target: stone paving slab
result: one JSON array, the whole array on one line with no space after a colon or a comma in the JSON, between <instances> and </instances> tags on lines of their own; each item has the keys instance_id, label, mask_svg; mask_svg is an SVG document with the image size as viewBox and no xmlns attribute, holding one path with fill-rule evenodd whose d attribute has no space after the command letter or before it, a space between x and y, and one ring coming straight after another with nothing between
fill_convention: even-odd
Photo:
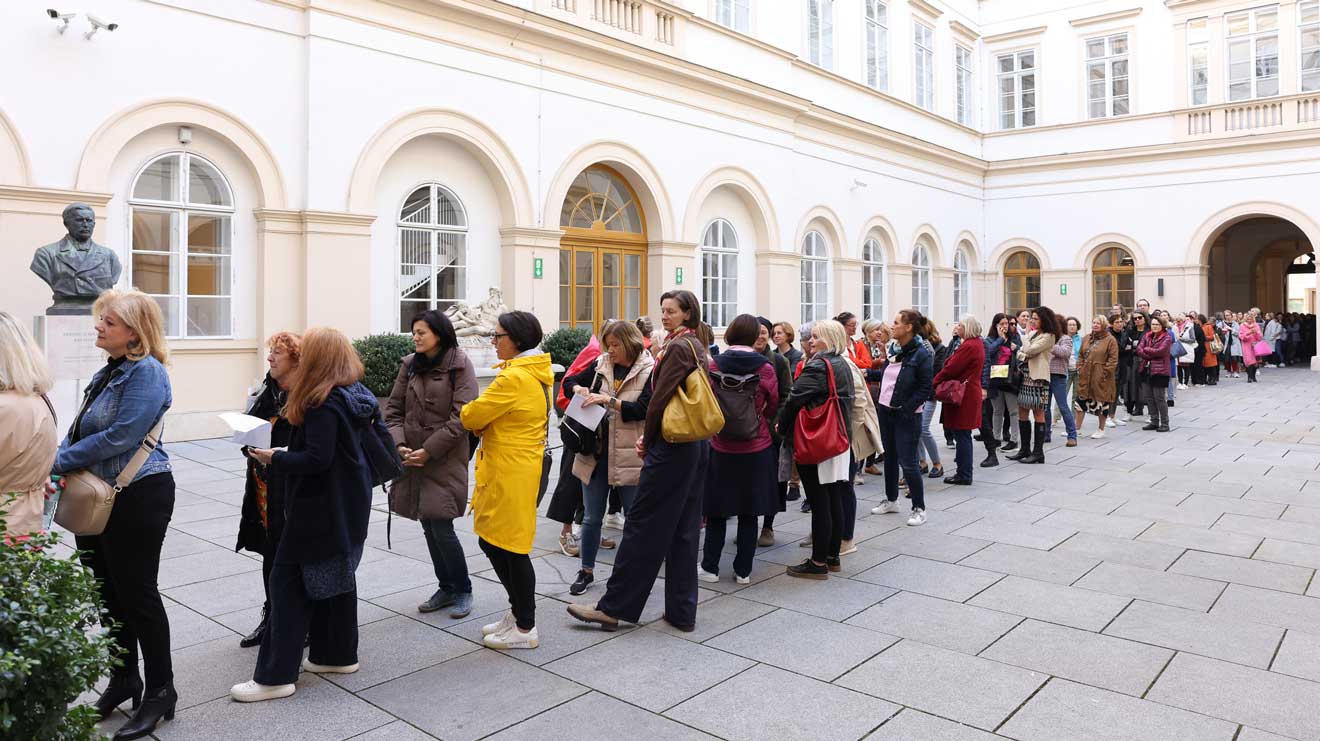
<instances>
[{"instance_id":1,"label":"stone paving slab","mask_svg":"<svg viewBox=\"0 0 1320 741\"><path fill-rule=\"evenodd\" d=\"M1231 532L1218 527L1214 530L1160 522L1156 522L1153 526L1137 537L1139 541L1167 544L1186 549L1193 549L1249 558L1264 538L1246 534Z\"/></svg>"},{"instance_id":2,"label":"stone paving slab","mask_svg":"<svg viewBox=\"0 0 1320 741\"><path fill-rule=\"evenodd\" d=\"M1045 551L1000 543L996 543L962 560L959 564L986 570L1065 585L1069 585L1100 564L1100 560L1083 555L1069 553L1061 550Z\"/></svg>"},{"instance_id":3,"label":"stone paving slab","mask_svg":"<svg viewBox=\"0 0 1320 741\"><path fill-rule=\"evenodd\" d=\"M1273 563L1263 560L1245 559L1217 554L1194 551L1188 551L1170 567L1169 571L1239 584L1302 594L1310 583L1315 569Z\"/></svg>"},{"instance_id":4,"label":"stone paving slab","mask_svg":"<svg viewBox=\"0 0 1320 741\"><path fill-rule=\"evenodd\" d=\"M278 702L239 704L225 697L177 712L175 719L160 726L155 735L163 741L231 741L235 739L279 739L283 741L321 741L345 739L387 724L394 719L389 713L318 677L302 677L296 695ZM241 676L234 679L233 684L251 677Z\"/></svg>"},{"instance_id":5,"label":"stone paving slab","mask_svg":"<svg viewBox=\"0 0 1320 741\"><path fill-rule=\"evenodd\" d=\"M1103 630L1106 634L1258 667L1267 668L1283 634L1283 630L1238 618L1206 613L1137 600Z\"/></svg>"},{"instance_id":6,"label":"stone paving slab","mask_svg":"<svg viewBox=\"0 0 1320 741\"><path fill-rule=\"evenodd\" d=\"M1230 741L1238 728L1233 724L1202 715L1064 680L1052 679L1045 688L1032 697L1000 730L1009 737L1026 741L1054 741L1058 739L1073 741L1111 741L1115 739L1158 739L1162 741Z\"/></svg>"},{"instance_id":7,"label":"stone paving slab","mask_svg":"<svg viewBox=\"0 0 1320 741\"><path fill-rule=\"evenodd\" d=\"M1020 617L992 610L907 592L901 592L847 620L847 623L972 655L976 654L998 639L1021 621Z\"/></svg>"},{"instance_id":8,"label":"stone paving slab","mask_svg":"<svg viewBox=\"0 0 1320 741\"><path fill-rule=\"evenodd\" d=\"M830 579L823 581L798 579L784 574L737 593L741 598L779 607L791 609L829 619L842 621L893 594L898 590L848 579Z\"/></svg>"},{"instance_id":9,"label":"stone paving slab","mask_svg":"<svg viewBox=\"0 0 1320 741\"><path fill-rule=\"evenodd\" d=\"M959 602L969 599L1002 578L1003 574L904 555L900 555L855 576L857 580Z\"/></svg>"},{"instance_id":10,"label":"stone paving slab","mask_svg":"<svg viewBox=\"0 0 1320 741\"><path fill-rule=\"evenodd\" d=\"M972 727L907 708L866 738L870 741L911 741L915 739L926 741L991 741L1000 737Z\"/></svg>"},{"instance_id":11,"label":"stone paving slab","mask_svg":"<svg viewBox=\"0 0 1320 741\"><path fill-rule=\"evenodd\" d=\"M898 641L897 637L788 610L780 609L706 641L705 645L806 676L829 682ZM799 636L805 640L785 640L785 636Z\"/></svg>"},{"instance_id":12,"label":"stone paving slab","mask_svg":"<svg viewBox=\"0 0 1320 741\"><path fill-rule=\"evenodd\" d=\"M615 739L639 738L670 739L677 741L699 741L715 738L703 732L597 692L590 692L544 712L530 719L487 737L493 741L540 741L561 736L569 729L594 738Z\"/></svg>"},{"instance_id":13,"label":"stone paving slab","mask_svg":"<svg viewBox=\"0 0 1320 741\"><path fill-rule=\"evenodd\" d=\"M1132 540L1085 532L1080 532L1055 548L1052 552L1077 554L1110 562L1157 570L1164 570L1180 556L1185 549L1169 545Z\"/></svg>"},{"instance_id":14,"label":"stone paving slab","mask_svg":"<svg viewBox=\"0 0 1320 741\"><path fill-rule=\"evenodd\" d=\"M1305 633L1300 631L1288 631L1279 647L1277 654L1270 668L1272 671L1320 682L1320 634Z\"/></svg>"},{"instance_id":15,"label":"stone paving slab","mask_svg":"<svg viewBox=\"0 0 1320 741\"><path fill-rule=\"evenodd\" d=\"M1264 624L1309 632L1320 632L1320 600L1313 597L1301 596L1270 590L1231 584L1211 610L1211 614L1232 617Z\"/></svg>"},{"instance_id":16,"label":"stone paving slab","mask_svg":"<svg viewBox=\"0 0 1320 741\"><path fill-rule=\"evenodd\" d=\"M980 654L980 656L1093 686L1140 697L1173 655L1172 651L1077 629L1028 619Z\"/></svg>"},{"instance_id":17,"label":"stone paving slab","mask_svg":"<svg viewBox=\"0 0 1320 741\"><path fill-rule=\"evenodd\" d=\"M1076 582L1075 586L1114 595L1122 595L1153 602L1203 611L1209 609L1225 588L1226 583L1197 577L1139 568L1121 564L1103 563Z\"/></svg>"},{"instance_id":18,"label":"stone paving slab","mask_svg":"<svg viewBox=\"0 0 1320 741\"><path fill-rule=\"evenodd\" d=\"M969 604L997 610L1003 612L1098 632L1128 604L1130 598L1009 576L970 600Z\"/></svg>"},{"instance_id":19,"label":"stone paving slab","mask_svg":"<svg viewBox=\"0 0 1320 741\"><path fill-rule=\"evenodd\" d=\"M1158 679L1148 696L1151 700L1300 739L1320 738L1320 715L1314 711L1320 704L1320 685L1297 678L1189 654L1178 654Z\"/></svg>"}]
</instances>

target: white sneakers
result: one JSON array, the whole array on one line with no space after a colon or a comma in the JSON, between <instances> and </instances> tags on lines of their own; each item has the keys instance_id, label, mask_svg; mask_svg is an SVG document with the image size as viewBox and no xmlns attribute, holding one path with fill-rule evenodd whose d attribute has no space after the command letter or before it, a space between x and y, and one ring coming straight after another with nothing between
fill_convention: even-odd
<instances>
[{"instance_id":1,"label":"white sneakers","mask_svg":"<svg viewBox=\"0 0 1320 741\"><path fill-rule=\"evenodd\" d=\"M841 547L840 556L847 555L857 552L858 549L853 540L843 540L841 543Z\"/></svg>"},{"instance_id":2,"label":"white sneakers","mask_svg":"<svg viewBox=\"0 0 1320 741\"><path fill-rule=\"evenodd\" d=\"M489 624L482 626L481 630L482 636L487 636L503 632L516 626L516 621L511 611L506 613L499 622Z\"/></svg>"},{"instance_id":3,"label":"white sneakers","mask_svg":"<svg viewBox=\"0 0 1320 741\"><path fill-rule=\"evenodd\" d=\"M1104 430L1100 430L1090 435L1090 439L1103 439L1105 436Z\"/></svg>"},{"instance_id":4,"label":"white sneakers","mask_svg":"<svg viewBox=\"0 0 1320 741\"><path fill-rule=\"evenodd\" d=\"M715 583L719 581L719 575L717 574L709 572L699 566L697 572L697 578L702 582L711 583Z\"/></svg>"},{"instance_id":5,"label":"white sneakers","mask_svg":"<svg viewBox=\"0 0 1320 741\"><path fill-rule=\"evenodd\" d=\"M273 685L264 685L252 680L231 686L230 695L233 700L246 703L263 701L288 697L295 693L297 687L293 684Z\"/></svg>"},{"instance_id":6,"label":"white sneakers","mask_svg":"<svg viewBox=\"0 0 1320 741\"><path fill-rule=\"evenodd\" d=\"M483 638L483 644L488 648L505 650L510 649L536 649L539 645L539 638L536 626L526 633L519 630L515 624L500 632L488 634Z\"/></svg>"},{"instance_id":7,"label":"white sneakers","mask_svg":"<svg viewBox=\"0 0 1320 741\"><path fill-rule=\"evenodd\" d=\"M604 519L603 523L603 527L610 529L624 530L625 516L623 512L618 512L613 514L607 514Z\"/></svg>"},{"instance_id":8,"label":"white sneakers","mask_svg":"<svg viewBox=\"0 0 1320 741\"><path fill-rule=\"evenodd\" d=\"M1120 426L1124 426L1128 423L1123 417L1116 416L1111 419L1115 425Z\"/></svg>"},{"instance_id":9,"label":"white sneakers","mask_svg":"<svg viewBox=\"0 0 1320 741\"><path fill-rule=\"evenodd\" d=\"M907 526L919 526L923 524L928 520L925 511L922 509L913 509L911 514L907 522Z\"/></svg>"},{"instance_id":10,"label":"white sneakers","mask_svg":"<svg viewBox=\"0 0 1320 741\"><path fill-rule=\"evenodd\" d=\"M853 483L854 483L854 486L860 486L864 485L864 478L861 473L855 475Z\"/></svg>"},{"instance_id":11,"label":"white sneakers","mask_svg":"<svg viewBox=\"0 0 1320 741\"><path fill-rule=\"evenodd\" d=\"M900 512L897 502L892 502L885 500L878 506L871 509L871 514L889 514Z\"/></svg>"},{"instance_id":12,"label":"white sneakers","mask_svg":"<svg viewBox=\"0 0 1320 741\"><path fill-rule=\"evenodd\" d=\"M750 576L739 576L735 574L735 582L740 585L746 585L750 584Z\"/></svg>"},{"instance_id":13,"label":"white sneakers","mask_svg":"<svg viewBox=\"0 0 1320 741\"><path fill-rule=\"evenodd\" d=\"M1177 390L1187 390L1188 386L1185 384L1180 383L1176 385Z\"/></svg>"},{"instance_id":14,"label":"white sneakers","mask_svg":"<svg viewBox=\"0 0 1320 741\"><path fill-rule=\"evenodd\" d=\"M361 664L357 663L341 666L335 666L315 664L308 659L304 659L302 663L302 668L305 672L316 673L350 674L355 673L359 670Z\"/></svg>"}]
</instances>

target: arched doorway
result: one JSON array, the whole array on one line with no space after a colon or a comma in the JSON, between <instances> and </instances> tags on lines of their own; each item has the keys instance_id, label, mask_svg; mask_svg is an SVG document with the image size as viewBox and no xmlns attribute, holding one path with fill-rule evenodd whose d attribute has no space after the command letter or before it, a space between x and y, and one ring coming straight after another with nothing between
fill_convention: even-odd
<instances>
[{"instance_id":1,"label":"arched doorway","mask_svg":"<svg viewBox=\"0 0 1320 741\"><path fill-rule=\"evenodd\" d=\"M560 252L560 326L584 328L594 333L603 320L610 318L634 319L644 313L643 288L646 282L647 240L644 213L632 188L618 172L604 165L594 165L582 171L571 184L562 205L560 225L564 230Z\"/></svg>"},{"instance_id":2,"label":"arched doorway","mask_svg":"<svg viewBox=\"0 0 1320 741\"><path fill-rule=\"evenodd\" d=\"M1108 316L1113 306L1120 306L1125 314L1135 308L1135 262L1131 254L1124 247L1117 245L1110 245L1101 249L1096 255L1091 264L1092 316Z\"/></svg>"},{"instance_id":3,"label":"arched doorway","mask_svg":"<svg viewBox=\"0 0 1320 741\"><path fill-rule=\"evenodd\" d=\"M1312 252L1312 243L1302 229L1290 221L1276 217L1259 216L1247 218L1227 226L1212 237L1206 256L1209 306L1203 307L1206 313L1228 309L1243 311L1255 305L1265 311L1286 311L1289 297L1289 269L1299 257L1304 258Z\"/></svg>"}]
</instances>

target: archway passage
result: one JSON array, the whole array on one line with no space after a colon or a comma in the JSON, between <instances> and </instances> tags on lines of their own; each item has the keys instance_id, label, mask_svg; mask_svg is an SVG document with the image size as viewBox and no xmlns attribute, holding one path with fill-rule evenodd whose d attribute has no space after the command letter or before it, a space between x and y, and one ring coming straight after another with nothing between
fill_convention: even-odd
<instances>
[{"instance_id":1,"label":"archway passage","mask_svg":"<svg viewBox=\"0 0 1320 741\"><path fill-rule=\"evenodd\" d=\"M1304 257L1312 252L1312 244L1304 232L1292 222L1276 217L1251 217L1230 225L1214 236L1207 252L1207 270L1209 306L1201 308L1208 311L1234 310L1243 311L1254 306L1266 311L1284 311L1288 309L1289 269L1299 257Z\"/></svg>"},{"instance_id":2,"label":"archway passage","mask_svg":"<svg viewBox=\"0 0 1320 741\"><path fill-rule=\"evenodd\" d=\"M564 229L560 252L560 327L585 328L594 333L606 318L634 319L644 313L643 288L646 284L647 243L645 215L633 189L617 171L603 165L594 165L579 173L569 188L561 208L560 226Z\"/></svg>"}]
</instances>

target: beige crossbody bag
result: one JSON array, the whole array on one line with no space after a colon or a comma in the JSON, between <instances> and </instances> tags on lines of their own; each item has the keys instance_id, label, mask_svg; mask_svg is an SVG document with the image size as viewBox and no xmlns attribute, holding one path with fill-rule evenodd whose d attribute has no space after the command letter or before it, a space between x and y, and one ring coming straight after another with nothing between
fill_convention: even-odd
<instances>
[{"instance_id":1,"label":"beige crossbody bag","mask_svg":"<svg viewBox=\"0 0 1320 741\"><path fill-rule=\"evenodd\" d=\"M86 536L101 534L105 528L117 495L132 482L155 448L159 445L164 423L163 416L139 445L138 449L112 485L85 469L65 474L62 480L63 485L54 517L55 522L74 534Z\"/></svg>"}]
</instances>

